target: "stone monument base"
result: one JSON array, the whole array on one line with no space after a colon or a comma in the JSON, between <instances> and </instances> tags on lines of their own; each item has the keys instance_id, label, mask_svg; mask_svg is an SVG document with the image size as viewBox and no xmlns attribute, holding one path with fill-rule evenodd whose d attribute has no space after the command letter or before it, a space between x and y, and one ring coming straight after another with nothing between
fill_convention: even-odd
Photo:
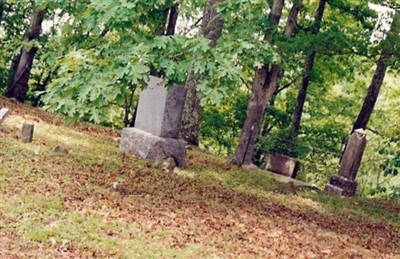
<instances>
[{"instance_id":1,"label":"stone monument base","mask_svg":"<svg viewBox=\"0 0 400 259\"><path fill-rule=\"evenodd\" d=\"M170 157L174 158L176 162L178 167L185 167L186 146L186 142L182 140L175 139L169 138L164 138L156 136L136 128L125 128L122 132L121 140L120 145L120 149L125 151L129 151L138 156L149 160L158 162L166 159Z\"/></svg>"},{"instance_id":2,"label":"stone monument base","mask_svg":"<svg viewBox=\"0 0 400 259\"><path fill-rule=\"evenodd\" d=\"M325 188L325 192L336 195L345 196L354 196L356 192L357 184L355 181L341 176L335 175L331 177L330 182Z\"/></svg>"}]
</instances>

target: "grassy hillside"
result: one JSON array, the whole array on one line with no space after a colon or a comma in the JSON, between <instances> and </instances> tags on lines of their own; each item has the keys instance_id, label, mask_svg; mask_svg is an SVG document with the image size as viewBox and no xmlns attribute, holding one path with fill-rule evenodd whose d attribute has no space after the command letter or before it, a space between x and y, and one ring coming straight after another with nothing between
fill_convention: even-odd
<instances>
[{"instance_id":1,"label":"grassy hillside","mask_svg":"<svg viewBox=\"0 0 400 259\"><path fill-rule=\"evenodd\" d=\"M228 165L224 160L195 149L188 151L188 167L167 175L162 169L149 166L145 161L118 150L119 133L108 129L84 124L68 127L64 125L61 119L27 106L20 106L0 97L0 107L6 106L13 109L13 113L0 128L0 258L19 258L23 257L44 258L65 256L70 257L157 258L162 257L186 258L190 257L222 258L259 257L274 258L278 257L317 258L376 258L381 257L394 258L400 256L400 203L385 201L332 197L304 191L295 194L285 191L285 186L275 181L266 171L247 171ZM25 120L36 124L33 144L24 144L19 139L20 126ZM57 145L67 149L69 153L55 152Z\"/></svg>"}]
</instances>

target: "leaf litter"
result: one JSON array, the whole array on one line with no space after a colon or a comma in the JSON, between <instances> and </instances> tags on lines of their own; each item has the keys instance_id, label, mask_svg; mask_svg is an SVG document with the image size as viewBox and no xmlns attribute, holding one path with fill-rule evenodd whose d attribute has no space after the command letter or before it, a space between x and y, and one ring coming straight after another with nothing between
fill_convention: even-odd
<instances>
[{"instance_id":1,"label":"leaf litter","mask_svg":"<svg viewBox=\"0 0 400 259\"><path fill-rule=\"evenodd\" d=\"M196 149L189 151L187 172L192 172L193 177L188 177L183 174L167 174L160 169L147 166L146 162L126 153L118 151L118 132L86 124L72 127L65 126L58 120L45 112L10 103L0 98L0 104L12 106L13 114L0 130L1 135L0 198L0 258L41 257L103 257L107 258L167 257L254 258L395 258L400 256L400 224L386 220L377 221L372 217L355 214L351 208L361 209L375 202L366 200L350 201L348 211L328 212L301 205L309 196L276 193L272 190L244 191L225 182L203 176L210 175L217 178L225 174L250 174ZM38 132L35 136L34 147L19 143L17 138L19 122L33 119L38 125ZM386 210L400 214L398 202L381 202L382 214ZM45 134L66 134L73 144L67 142L57 143ZM68 149L69 153L57 154L52 151L59 145ZM83 135L93 146L78 146ZM313 203L328 206L315 199ZM46 128L46 132L40 132L41 127Z\"/></svg>"}]
</instances>

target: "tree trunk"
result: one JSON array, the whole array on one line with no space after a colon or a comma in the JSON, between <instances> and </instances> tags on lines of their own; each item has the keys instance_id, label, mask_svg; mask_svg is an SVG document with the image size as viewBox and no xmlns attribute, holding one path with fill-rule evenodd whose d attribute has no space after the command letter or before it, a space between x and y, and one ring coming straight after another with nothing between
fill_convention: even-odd
<instances>
[{"instance_id":1,"label":"tree trunk","mask_svg":"<svg viewBox=\"0 0 400 259\"><path fill-rule=\"evenodd\" d=\"M10 72L8 80L8 86L12 85L13 79L14 81L15 74L17 70L21 55L21 53L20 53L17 55L12 59Z\"/></svg>"},{"instance_id":2,"label":"tree trunk","mask_svg":"<svg viewBox=\"0 0 400 259\"><path fill-rule=\"evenodd\" d=\"M170 8L166 8L162 11L161 16L161 24L157 29L156 28L155 35L160 36L170 36L175 34L176 26L179 13L179 4L177 3Z\"/></svg>"},{"instance_id":3,"label":"tree trunk","mask_svg":"<svg viewBox=\"0 0 400 259\"><path fill-rule=\"evenodd\" d=\"M20 102L24 102L28 91L28 86L30 75L31 70L35 55L39 47L33 46L28 50L23 47L19 56L13 60L11 67L10 76L11 74L6 96L16 98ZM37 40L40 36L44 13L42 10L37 9L33 12L29 27L29 28L24 40L25 43L28 43L33 40Z\"/></svg>"},{"instance_id":4,"label":"tree trunk","mask_svg":"<svg viewBox=\"0 0 400 259\"><path fill-rule=\"evenodd\" d=\"M269 71L266 63L262 68L257 70L253 82L252 93L246 114L246 118L234 156L231 162L238 165L247 164L251 164L254 147L262 120L266 105L275 91L282 68L280 64L274 64ZM289 15L284 33L285 37L292 37L302 2L301 0L294 2ZM270 23L278 25L284 4L284 0L275 0L269 17ZM268 34L267 38L271 38Z\"/></svg>"},{"instance_id":5,"label":"tree trunk","mask_svg":"<svg viewBox=\"0 0 400 259\"><path fill-rule=\"evenodd\" d=\"M157 27L155 31L155 35L160 36L161 36L165 35L165 31L166 23L168 17L169 11L170 13L170 8L165 8L160 15L160 22L159 27Z\"/></svg>"},{"instance_id":6,"label":"tree trunk","mask_svg":"<svg viewBox=\"0 0 400 259\"><path fill-rule=\"evenodd\" d=\"M199 145L199 138L201 114L201 109L200 100L198 96L196 87L201 79L201 75L195 75L192 71L188 77L185 86L187 90L187 94L182 119L181 137L191 145ZM223 0L208 0L204 13L201 29L202 35L209 40L209 44L211 47L215 47L222 33L223 21L214 6Z\"/></svg>"},{"instance_id":7,"label":"tree trunk","mask_svg":"<svg viewBox=\"0 0 400 259\"><path fill-rule=\"evenodd\" d=\"M294 139L298 136L300 128L301 120L302 116L308 88L310 81L310 75L313 69L315 59L316 55L316 51L312 50L310 54L306 57L305 61L305 65L301 85L298 92L295 109L292 116L291 129L291 138ZM319 31L321 26L320 26L325 8L326 4L326 0L320 0L318 8L316 12L314 25L315 29L314 34L317 34Z\"/></svg>"},{"instance_id":8,"label":"tree trunk","mask_svg":"<svg viewBox=\"0 0 400 259\"><path fill-rule=\"evenodd\" d=\"M3 15L6 1L4 0L0 0L0 25L3 19Z\"/></svg>"},{"instance_id":9,"label":"tree trunk","mask_svg":"<svg viewBox=\"0 0 400 259\"><path fill-rule=\"evenodd\" d=\"M382 54L379 59L377 63L377 67L375 72L371 83L369 87L368 92L356 121L353 126L352 132L357 129L361 128L365 130L369 121L375 106L381 87L383 83L388 66L387 63L392 55L390 54Z\"/></svg>"},{"instance_id":10,"label":"tree trunk","mask_svg":"<svg viewBox=\"0 0 400 259\"><path fill-rule=\"evenodd\" d=\"M166 33L166 36L170 36L175 34L176 26L179 13L179 4L173 4L175 5L171 7L169 17Z\"/></svg>"},{"instance_id":11,"label":"tree trunk","mask_svg":"<svg viewBox=\"0 0 400 259\"><path fill-rule=\"evenodd\" d=\"M202 78L192 72L189 75L185 85L185 87L187 90L186 99L182 116L182 123L180 135L189 144L199 146L199 134L200 130L201 110L200 100L198 96L196 87L198 83Z\"/></svg>"},{"instance_id":12,"label":"tree trunk","mask_svg":"<svg viewBox=\"0 0 400 259\"><path fill-rule=\"evenodd\" d=\"M49 74L44 78L43 82L41 82L41 78L39 78L39 81L36 88L36 91L45 91L48 84L50 82L52 73L50 71ZM34 107L38 107L41 101L41 97L45 94L43 93L37 95L32 103L33 108Z\"/></svg>"},{"instance_id":13,"label":"tree trunk","mask_svg":"<svg viewBox=\"0 0 400 259\"><path fill-rule=\"evenodd\" d=\"M373 111L382 85L385 77L388 66L388 62L394 54L392 52L394 48L393 45L398 44L399 38L398 34L400 30L400 11L396 11L393 22L389 31L386 39L382 44L382 54L378 60L376 70L368 90L368 92L356 121L353 126L352 132L357 129L361 128L365 130L369 121Z\"/></svg>"}]
</instances>

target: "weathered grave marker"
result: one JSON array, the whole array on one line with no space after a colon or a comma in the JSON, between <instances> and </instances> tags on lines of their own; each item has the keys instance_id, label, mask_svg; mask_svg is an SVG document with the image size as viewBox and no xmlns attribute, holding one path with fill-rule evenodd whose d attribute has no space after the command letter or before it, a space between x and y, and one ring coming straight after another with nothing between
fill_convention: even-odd
<instances>
[{"instance_id":1,"label":"weathered grave marker","mask_svg":"<svg viewBox=\"0 0 400 259\"><path fill-rule=\"evenodd\" d=\"M6 118L10 115L11 111L10 109L6 108L1 108L0 111L0 125L4 122Z\"/></svg>"},{"instance_id":2,"label":"weathered grave marker","mask_svg":"<svg viewBox=\"0 0 400 259\"><path fill-rule=\"evenodd\" d=\"M156 77L150 76L148 82L148 87L140 93L137 115L135 123L135 128L126 128L122 131L122 135L120 145L120 150L130 151L139 156L150 160L159 162L170 157L174 158L178 167L183 167L186 154L185 142L178 139L182 115L186 94L186 89L175 85L170 89L165 89L165 82L161 79Z\"/></svg>"},{"instance_id":3,"label":"weathered grave marker","mask_svg":"<svg viewBox=\"0 0 400 259\"><path fill-rule=\"evenodd\" d=\"M22 142L27 143L31 143L33 139L34 125L35 124L23 123L21 134L21 138Z\"/></svg>"},{"instance_id":4,"label":"weathered grave marker","mask_svg":"<svg viewBox=\"0 0 400 259\"><path fill-rule=\"evenodd\" d=\"M347 196L351 196L355 195L357 184L355 180L362 158L367 142L366 135L363 129L358 129L351 135L348 141L344 154L343 154L339 170L337 174L331 177L330 182L325 189L326 192L331 194Z\"/></svg>"},{"instance_id":5,"label":"weathered grave marker","mask_svg":"<svg viewBox=\"0 0 400 259\"><path fill-rule=\"evenodd\" d=\"M295 179L297 176L298 171L300 166L300 162L296 159L289 157L281 155L275 154L269 154L266 160L266 170L279 174L290 177Z\"/></svg>"},{"instance_id":6,"label":"weathered grave marker","mask_svg":"<svg viewBox=\"0 0 400 259\"><path fill-rule=\"evenodd\" d=\"M181 87L175 85L175 86L168 90L165 87L165 82L160 78L150 76L147 88L141 92L139 100L137 115L135 123L135 128L137 128L157 136L167 138L178 138L183 110L182 105L185 101L186 91Z\"/></svg>"}]
</instances>

